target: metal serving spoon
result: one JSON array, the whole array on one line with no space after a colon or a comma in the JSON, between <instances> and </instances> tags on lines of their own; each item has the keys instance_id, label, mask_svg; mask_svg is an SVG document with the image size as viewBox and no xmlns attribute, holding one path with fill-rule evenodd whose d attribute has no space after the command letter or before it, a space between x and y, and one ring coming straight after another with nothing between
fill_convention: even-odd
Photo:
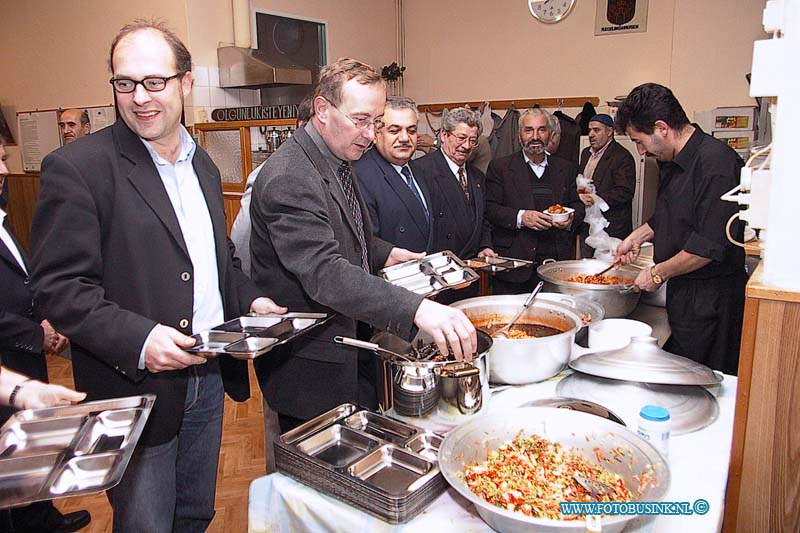
<instances>
[{"instance_id":1,"label":"metal serving spoon","mask_svg":"<svg viewBox=\"0 0 800 533\"><path fill-rule=\"evenodd\" d=\"M541 290L543 286L543 281L540 281L528 297L523 305L522 309L503 327L496 331L492 336L495 338L508 338L508 333L513 324L515 323L530 306L536 296Z\"/></svg>"}]
</instances>

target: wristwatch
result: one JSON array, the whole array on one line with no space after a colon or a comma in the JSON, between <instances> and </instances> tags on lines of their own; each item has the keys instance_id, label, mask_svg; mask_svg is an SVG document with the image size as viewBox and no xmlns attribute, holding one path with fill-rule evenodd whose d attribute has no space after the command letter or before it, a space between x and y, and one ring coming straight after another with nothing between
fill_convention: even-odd
<instances>
[{"instance_id":1,"label":"wristwatch","mask_svg":"<svg viewBox=\"0 0 800 533\"><path fill-rule=\"evenodd\" d=\"M660 284L664 281L662 277L657 273L655 264L649 270L650 275L652 280L655 284Z\"/></svg>"}]
</instances>

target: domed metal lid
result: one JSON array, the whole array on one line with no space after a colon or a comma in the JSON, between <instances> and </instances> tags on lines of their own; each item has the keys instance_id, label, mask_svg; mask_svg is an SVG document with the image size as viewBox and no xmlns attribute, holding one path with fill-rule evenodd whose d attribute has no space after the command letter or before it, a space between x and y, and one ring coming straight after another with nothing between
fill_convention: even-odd
<instances>
[{"instance_id":1,"label":"domed metal lid","mask_svg":"<svg viewBox=\"0 0 800 533\"><path fill-rule=\"evenodd\" d=\"M695 386L662 385L624 381L596 377L578 373L574 373L566 377L559 382L556 389L558 395L599 403L617 413L629 427L635 428L638 424L639 410L646 405L655 405L668 409L670 416L669 428L672 435L691 433L709 425L715 421L720 413L717 399L703 387Z\"/></svg>"},{"instance_id":2,"label":"domed metal lid","mask_svg":"<svg viewBox=\"0 0 800 533\"><path fill-rule=\"evenodd\" d=\"M645 383L679 385L713 385L722 381L722 377L706 366L684 357L672 354L658 347L655 337L633 337L628 345L623 348L583 355L570 362L570 368L586 374L613 379Z\"/></svg>"}]
</instances>

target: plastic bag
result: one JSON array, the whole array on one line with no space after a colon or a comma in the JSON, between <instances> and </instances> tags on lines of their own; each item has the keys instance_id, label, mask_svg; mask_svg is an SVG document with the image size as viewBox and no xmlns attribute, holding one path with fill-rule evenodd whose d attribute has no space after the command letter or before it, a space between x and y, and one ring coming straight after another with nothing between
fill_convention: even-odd
<instances>
[{"instance_id":1,"label":"plastic bag","mask_svg":"<svg viewBox=\"0 0 800 533\"><path fill-rule=\"evenodd\" d=\"M603 213L610 208L603 198L596 194L596 189L592 181L579 174L576 178L576 182L578 189L585 189L590 193L594 201L592 205L586 207L584 220L589 226L589 235L585 241L587 245L595 249L594 257L598 259L613 259L617 247L622 240L612 237L606 233L605 229L609 224Z\"/></svg>"}]
</instances>

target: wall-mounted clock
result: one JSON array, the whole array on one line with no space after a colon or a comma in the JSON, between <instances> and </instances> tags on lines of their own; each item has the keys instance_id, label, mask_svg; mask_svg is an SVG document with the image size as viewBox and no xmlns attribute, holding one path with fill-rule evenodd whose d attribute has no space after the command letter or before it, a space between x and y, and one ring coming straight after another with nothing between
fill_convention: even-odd
<instances>
[{"instance_id":1,"label":"wall-mounted clock","mask_svg":"<svg viewBox=\"0 0 800 533\"><path fill-rule=\"evenodd\" d=\"M559 22L568 16L575 6L578 0L528 0L528 7L531 15L541 22L550 24Z\"/></svg>"}]
</instances>

